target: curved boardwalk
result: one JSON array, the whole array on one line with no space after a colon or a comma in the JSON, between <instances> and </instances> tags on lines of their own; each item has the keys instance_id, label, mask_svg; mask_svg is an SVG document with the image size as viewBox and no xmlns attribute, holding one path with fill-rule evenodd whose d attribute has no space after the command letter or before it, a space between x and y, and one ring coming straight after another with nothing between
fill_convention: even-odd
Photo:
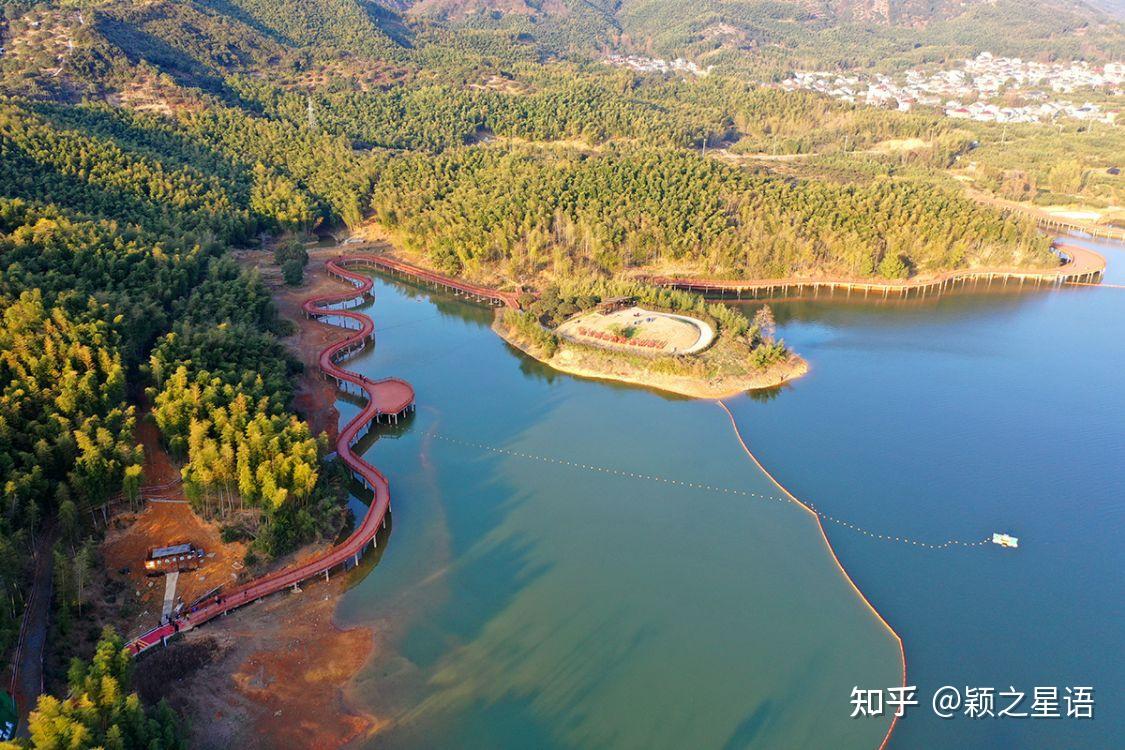
<instances>
[{"instance_id":1,"label":"curved boardwalk","mask_svg":"<svg viewBox=\"0 0 1125 750\"><path fill-rule=\"evenodd\" d=\"M340 326L351 331L348 336L328 346L320 353L319 364L325 376L333 379L342 390L365 399L366 405L339 433L336 445L337 453L356 479L373 493L373 499L361 523L346 540L312 559L251 581L235 589L212 598L169 623L158 626L131 641L127 646L132 653L138 654L162 642L179 631L190 629L237 608L316 576L327 576L330 569L338 565L355 564L368 544L376 545L376 533L383 527L390 505L389 483L384 475L351 450L373 424L383 419L396 422L414 409L415 395L412 386L404 380L391 378L375 381L340 367L339 363L373 343L374 323L369 316L347 309L362 304L373 286L371 279L343 267L352 262L371 263L367 258L350 257L327 261L326 267L329 274L352 285L352 291L311 298L302 305L306 315L313 318L332 317L340 321Z\"/></svg>"},{"instance_id":2,"label":"curved boardwalk","mask_svg":"<svg viewBox=\"0 0 1125 750\"><path fill-rule=\"evenodd\" d=\"M385 271L410 277L419 281L436 285L490 304L519 309L519 292L506 292L443 275L434 271L417 266L381 253L354 253L341 260L344 262L370 265Z\"/></svg>"},{"instance_id":3,"label":"curved boardwalk","mask_svg":"<svg viewBox=\"0 0 1125 750\"><path fill-rule=\"evenodd\" d=\"M1099 282L1106 268L1105 259L1097 253L1074 245L1057 244L1052 247L1064 262L1056 268L1046 271L1027 271L1015 269L949 271L924 280L893 282L878 282L861 279L766 279L752 280L694 278L667 276L649 276L642 279L652 284L705 294L766 295L797 293L810 290L836 290L888 297L893 294L908 297L912 295L923 296L942 293L960 285L999 282L1039 285L1094 284Z\"/></svg>"}]
</instances>

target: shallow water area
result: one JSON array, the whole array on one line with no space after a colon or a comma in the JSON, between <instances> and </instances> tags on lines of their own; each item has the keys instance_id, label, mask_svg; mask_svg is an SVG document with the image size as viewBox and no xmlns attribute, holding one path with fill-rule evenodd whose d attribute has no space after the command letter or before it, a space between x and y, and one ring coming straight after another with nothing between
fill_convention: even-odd
<instances>
[{"instance_id":1,"label":"shallow water area","mask_svg":"<svg viewBox=\"0 0 1125 750\"><path fill-rule=\"evenodd\" d=\"M898 646L837 570L811 516L783 498L741 451L724 413L710 404L556 374L505 345L489 328L492 311L380 278L375 290L376 347L348 364L369 377L400 376L412 381L419 409L407 426L368 445L364 457L389 475L394 528L379 565L355 585L340 606L341 621L375 627L377 656L355 685L354 697L386 725L369 743L374 747L875 747L890 722L849 720L848 694L855 682L899 683ZM341 400L342 421L356 408Z\"/></svg>"},{"instance_id":2,"label":"shallow water area","mask_svg":"<svg viewBox=\"0 0 1125 750\"><path fill-rule=\"evenodd\" d=\"M1107 256L1106 286L959 293L936 300L876 302L825 297L773 303L781 335L812 364L810 375L780 392L730 402L748 438L765 465L800 496L812 499L826 512L877 533L940 542L950 538L989 538L993 532L1009 532L1021 540L1016 551L995 546L937 551L873 539L836 523L826 528L848 571L905 640L910 684L918 684L921 701L897 727L890 747L1043 748L1112 748L1125 736L1125 606L1122 480L1125 349L1119 329L1125 320L1125 290L1109 286L1122 283L1125 253L1120 245L1077 241ZM995 688L998 695L1013 688L1027 692L1021 711L1030 711L1035 687L1057 687L1063 716L1065 687L1093 686L1096 719L936 718L928 703L935 689L945 685Z\"/></svg>"}]
</instances>

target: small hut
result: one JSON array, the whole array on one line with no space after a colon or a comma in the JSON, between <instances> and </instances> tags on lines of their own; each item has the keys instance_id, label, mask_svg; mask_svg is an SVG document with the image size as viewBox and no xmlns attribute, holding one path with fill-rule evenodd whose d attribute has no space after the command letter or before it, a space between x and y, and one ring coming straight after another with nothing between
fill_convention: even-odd
<instances>
[{"instance_id":1,"label":"small hut","mask_svg":"<svg viewBox=\"0 0 1125 750\"><path fill-rule=\"evenodd\" d=\"M636 302L636 298L631 296L622 296L620 297L615 297L604 300L597 304L596 311L602 314L609 314L633 306Z\"/></svg>"}]
</instances>

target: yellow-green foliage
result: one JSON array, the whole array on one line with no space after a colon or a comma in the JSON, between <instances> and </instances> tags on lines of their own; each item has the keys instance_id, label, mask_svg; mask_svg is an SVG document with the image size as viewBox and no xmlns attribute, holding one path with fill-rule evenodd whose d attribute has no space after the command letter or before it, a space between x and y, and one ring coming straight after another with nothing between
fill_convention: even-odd
<instances>
[{"instance_id":1,"label":"yellow-green foliage","mask_svg":"<svg viewBox=\"0 0 1125 750\"><path fill-rule=\"evenodd\" d=\"M897 257L912 271L935 271L987 261L1014 265L1050 262L1047 243L1029 222L978 206L957 192L922 183L878 178L862 185L838 185L757 174L691 153L621 147L590 155L567 150L461 148L436 156L400 158L388 164L374 193L373 206L380 222L396 231L408 246L427 255L431 262L452 273L504 266L520 277L548 271L562 277L588 273L614 274L633 267L673 260L701 274L736 277L784 276L812 272L875 276L887 255Z\"/></svg>"},{"instance_id":2,"label":"yellow-green foliage","mask_svg":"<svg viewBox=\"0 0 1125 750\"><path fill-rule=\"evenodd\" d=\"M558 337L552 332L543 327L536 316L530 313L522 312L508 309L503 311L503 323L520 339L528 344L535 350L536 354L548 359L556 353L559 345Z\"/></svg>"},{"instance_id":3,"label":"yellow-green foliage","mask_svg":"<svg viewBox=\"0 0 1125 750\"><path fill-rule=\"evenodd\" d=\"M137 694L132 691L132 658L124 648L123 640L106 627L89 664L74 659L67 672L68 694L63 700L47 694L41 695L28 720L29 740L8 747L35 750L54 750L62 748L114 748L118 750L181 750L187 746L176 713L164 702L154 709L146 709Z\"/></svg>"},{"instance_id":4,"label":"yellow-green foliage","mask_svg":"<svg viewBox=\"0 0 1125 750\"><path fill-rule=\"evenodd\" d=\"M961 158L958 167L973 166L968 173L982 187L1014 200L1036 200L1043 203L1063 203L1079 200L1101 205L1125 205L1125 174L1111 174L1111 168L1125 169L1125 132L1122 128L1099 124L1085 124L1079 127L1070 122L1057 127L1046 125L1011 125L1006 130L1000 125L979 126L981 145Z\"/></svg>"}]
</instances>

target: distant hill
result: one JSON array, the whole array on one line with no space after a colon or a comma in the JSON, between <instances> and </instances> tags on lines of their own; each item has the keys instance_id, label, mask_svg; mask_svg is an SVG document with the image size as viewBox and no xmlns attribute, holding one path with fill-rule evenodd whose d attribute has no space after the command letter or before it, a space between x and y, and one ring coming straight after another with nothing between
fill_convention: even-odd
<instances>
[{"instance_id":1,"label":"distant hill","mask_svg":"<svg viewBox=\"0 0 1125 750\"><path fill-rule=\"evenodd\" d=\"M561 33L568 47L598 48L610 45L653 55L717 55L725 61L751 51L770 59L786 59L846 66L896 65L976 53L984 49L1027 57L1118 58L1125 55L1120 26L1111 19L1115 6L1119 15L1125 0L1100 0L1101 8L1074 0L692 0L502 0L397 0L394 7L412 18L438 19L451 24L524 28L531 36L557 43Z\"/></svg>"},{"instance_id":2,"label":"distant hill","mask_svg":"<svg viewBox=\"0 0 1125 750\"><path fill-rule=\"evenodd\" d=\"M685 58L774 78L796 68L892 69L975 56L982 51L1040 59L1125 59L1123 26L1104 12L1074 0L693 0L688 7L682 0L110 0L78 7L69 1L0 5L6 21L0 28L0 81L19 93L74 101L109 82L112 89L125 89L123 78L147 90L163 81L214 92L223 90L230 74L291 73L294 86L323 84L326 72L373 86L387 82L386 66L408 70L440 64L455 67L484 54L491 63L537 62L553 57L600 58L610 51ZM1111 11L1120 10L1125 0L1098 0Z\"/></svg>"},{"instance_id":3,"label":"distant hill","mask_svg":"<svg viewBox=\"0 0 1125 750\"><path fill-rule=\"evenodd\" d=\"M622 0L616 15L625 38L636 47L665 55L680 51L694 56L715 55L728 60L735 51L755 50L770 57L841 66L901 65L971 55L983 50L1026 57L1121 58L1125 53L1120 26L1101 11L1082 3L1068 0L813 0L770 1L754 0L698 0L687 13L679 0Z\"/></svg>"},{"instance_id":4,"label":"distant hill","mask_svg":"<svg viewBox=\"0 0 1125 750\"><path fill-rule=\"evenodd\" d=\"M1118 20L1125 20L1125 0L1090 0L1091 5L1103 11Z\"/></svg>"}]
</instances>

